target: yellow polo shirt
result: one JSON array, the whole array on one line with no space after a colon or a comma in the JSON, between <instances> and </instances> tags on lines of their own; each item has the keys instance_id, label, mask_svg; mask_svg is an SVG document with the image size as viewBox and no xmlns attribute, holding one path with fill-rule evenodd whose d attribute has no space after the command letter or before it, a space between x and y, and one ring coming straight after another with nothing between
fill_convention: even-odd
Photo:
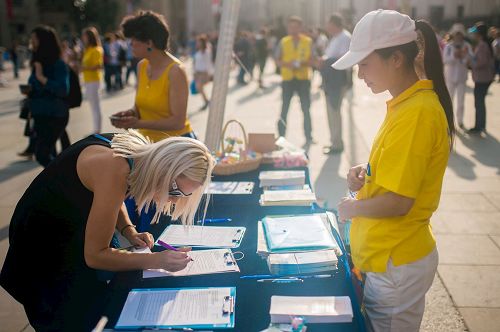
<instances>
[{"instance_id":1,"label":"yellow polo shirt","mask_svg":"<svg viewBox=\"0 0 500 332\"><path fill-rule=\"evenodd\" d=\"M360 200L372 198L390 192L415 199L415 204L406 216L389 218L371 218L361 217L353 218L351 228L351 248L354 265L364 272L385 272L389 257L396 266L416 261L428 255L435 247L435 240L431 231L430 218L438 206L442 186L442 182L450 151L448 126L444 111L434 90L432 80L420 80L398 96L387 102L387 112L386 117L375 138L371 152L364 186L358 193L356 198Z\"/></svg>"}]
</instances>

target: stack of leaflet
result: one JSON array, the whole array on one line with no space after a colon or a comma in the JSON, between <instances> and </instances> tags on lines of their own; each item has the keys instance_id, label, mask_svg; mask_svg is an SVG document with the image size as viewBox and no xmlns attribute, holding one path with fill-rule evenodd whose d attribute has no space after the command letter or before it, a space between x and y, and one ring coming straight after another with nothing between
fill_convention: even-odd
<instances>
[{"instance_id":1,"label":"stack of leaflet","mask_svg":"<svg viewBox=\"0 0 500 332\"><path fill-rule=\"evenodd\" d=\"M271 323L290 323L292 317L303 317L306 323L347 323L352 322L353 316L353 311L351 302L349 296L272 296L270 309Z\"/></svg>"},{"instance_id":2,"label":"stack of leaflet","mask_svg":"<svg viewBox=\"0 0 500 332\"><path fill-rule=\"evenodd\" d=\"M314 251L293 253L271 254L267 257L267 263L271 274L276 275L294 275L309 274L337 270L337 265L338 259L335 250L322 250L318 251Z\"/></svg>"},{"instance_id":3,"label":"stack of leaflet","mask_svg":"<svg viewBox=\"0 0 500 332\"><path fill-rule=\"evenodd\" d=\"M260 206L308 206L316 202L316 197L309 186L310 185L305 185L298 189L293 188L290 190L278 188L276 191L275 187L271 187L270 186L271 190L264 190L264 192L260 198Z\"/></svg>"},{"instance_id":4,"label":"stack of leaflet","mask_svg":"<svg viewBox=\"0 0 500 332\"><path fill-rule=\"evenodd\" d=\"M281 275L304 274L336 270L340 249L331 231L331 227L336 227L335 216L330 213L320 213L307 215L289 216L269 216L258 222L258 236L257 253L266 259L271 273Z\"/></svg>"},{"instance_id":5,"label":"stack of leaflet","mask_svg":"<svg viewBox=\"0 0 500 332\"><path fill-rule=\"evenodd\" d=\"M261 171L259 175L260 187L286 186L303 186L305 183L305 171Z\"/></svg>"}]
</instances>

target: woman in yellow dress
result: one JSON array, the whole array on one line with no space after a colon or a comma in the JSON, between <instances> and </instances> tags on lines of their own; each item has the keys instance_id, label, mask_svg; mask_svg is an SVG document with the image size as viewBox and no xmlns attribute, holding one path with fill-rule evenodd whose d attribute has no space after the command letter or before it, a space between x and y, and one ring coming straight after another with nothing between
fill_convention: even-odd
<instances>
[{"instance_id":1,"label":"woman in yellow dress","mask_svg":"<svg viewBox=\"0 0 500 332\"><path fill-rule=\"evenodd\" d=\"M173 136L182 136L196 138L187 117L188 82L185 70L181 62L167 51L169 35L169 28L163 16L150 11L141 11L137 15L126 17L121 24L125 37L130 38L133 56L142 59L138 64L138 82L134 106L128 110L116 113L111 118L111 123L118 128L134 128L154 142Z\"/></svg>"}]
</instances>

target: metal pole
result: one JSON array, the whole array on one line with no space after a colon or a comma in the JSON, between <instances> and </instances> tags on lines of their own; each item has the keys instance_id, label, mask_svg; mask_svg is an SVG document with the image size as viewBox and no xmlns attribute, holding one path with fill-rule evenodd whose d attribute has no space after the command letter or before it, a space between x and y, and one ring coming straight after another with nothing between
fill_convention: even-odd
<instances>
[{"instance_id":1,"label":"metal pole","mask_svg":"<svg viewBox=\"0 0 500 332\"><path fill-rule=\"evenodd\" d=\"M220 141L220 137L223 124L230 69L232 57L234 40L236 32L240 5L240 0L222 0L222 14L221 18L214 75L214 79L207 123L206 132L205 143L211 151L216 151Z\"/></svg>"}]
</instances>

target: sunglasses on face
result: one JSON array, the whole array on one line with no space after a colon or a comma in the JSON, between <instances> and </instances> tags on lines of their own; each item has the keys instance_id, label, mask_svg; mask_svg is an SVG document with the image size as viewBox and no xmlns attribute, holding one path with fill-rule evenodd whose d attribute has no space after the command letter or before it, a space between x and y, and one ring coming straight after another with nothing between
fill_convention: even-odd
<instances>
[{"instance_id":1,"label":"sunglasses on face","mask_svg":"<svg viewBox=\"0 0 500 332\"><path fill-rule=\"evenodd\" d=\"M186 194L179 189L177 184L175 180L173 180L172 183L172 190L169 191L169 196L176 197L187 197L192 195L192 193Z\"/></svg>"}]
</instances>

